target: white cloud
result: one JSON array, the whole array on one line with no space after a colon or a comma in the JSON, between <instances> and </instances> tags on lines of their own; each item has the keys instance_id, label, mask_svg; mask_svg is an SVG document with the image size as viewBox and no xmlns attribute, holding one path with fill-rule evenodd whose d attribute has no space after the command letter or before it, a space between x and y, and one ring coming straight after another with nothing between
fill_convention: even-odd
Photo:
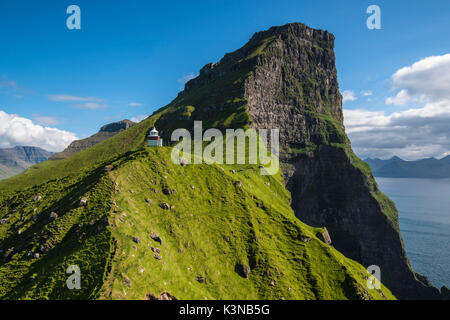
<instances>
[{"instance_id":1,"label":"white cloud","mask_svg":"<svg viewBox=\"0 0 450 320\"><path fill-rule=\"evenodd\" d=\"M79 101L77 102L82 102L86 101L91 102L95 102L99 103L104 101L103 99L96 97L84 97L69 95L60 94L58 95L48 95L48 99L52 101L65 102L69 101L70 102Z\"/></svg>"},{"instance_id":2,"label":"white cloud","mask_svg":"<svg viewBox=\"0 0 450 320\"><path fill-rule=\"evenodd\" d=\"M16 82L17 81L9 80L4 76L2 76L2 78L0 80L0 88L17 88L18 86Z\"/></svg>"},{"instance_id":3,"label":"white cloud","mask_svg":"<svg viewBox=\"0 0 450 320\"><path fill-rule=\"evenodd\" d=\"M400 106L403 106L409 103L412 99L409 95L408 91L404 89L403 89L394 97L388 97L385 102L385 103L389 105L392 104Z\"/></svg>"},{"instance_id":4,"label":"white cloud","mask_svg":"<svg viewBox=\"0 0 450 320\"><path fill-rule=\"evenodd\" d=\"M149 116L145 115L139 115L137 116L130 119L130 120L134 122L138 123L147 118Z\"/></svg>"},{"instance_id":5,"label":"white cloud","mask_svg":"<svg viewBox=\"0 0 450 320\"><path fill-rule=\"evenodd\" d=\"M135 107L144 106L144 104L137 102L131 102L127 104L129 105L127 106Z\"/></svg>"},{"instance_id":6,"label":"white cloud","mask_svg":"<svg viewBox=\"0 0 450 320\"><path fill-rule=\"evenodd\" d=\"M361 94L366 97L371 96L373 95L372 91L368 90L369 91L361 91Z\"/></svg>"},{"instance_id":7,"label":"white cloud","mask_svg":"<svg viewBox=\"0 0 450 320\"><path fill-rule=\"evenodd\" d=\"M357 98L354 91L350 90L346 90L342 92L343 102L344 104L347 101L353 101L357 100Z\"/></svg>"},{"instance_id":8,"label":"white cloud","mask_svg":"<svg viewBox=\"0 0 450 320\"><path fill-rule=\"evenodd\" d=\"M37 124L42 125L55 125L59 124L59 122L57 118L48 116L35 116L34 118Z\"/></svg>"},{"instance_id":9,"label":"white cloud","mask_svg":"<svg viewBox=\"0 0 450 320\"><path fill-rule=\"evenodd\" d=\"M184 84L188 82L189 80L194 79L197 75L193 72L191 72L187 74L182 76L182 77L177 80L180 83Z\"/></svg>"},{"instance_id":10,"label":"white cloud","mask_svg":"<svg viewBox=\"0 0 450 320\"><path fill-rule=\"evenodd\" d=\"M35 146L40 147L49 151L57 152L62 150L68 146L72 141L78 139L73 133L53 128L43 126L35 124L32 120L13 114L9 114L0 110L0 147L4 148L13 147L17 145L22 146Z\"/></svg>"},{"instance_id":11,"label":"white cloud","mask_svg":"<svg viewBox=\"0 0 450 320\"><path fill-rule=\"evenodd\" d=\"M363 158L370 157L388 158L396 155L409 160L428 157L440 158L450 153L450 53L448 55L428 57L395 72L392 77L392 86L394 90L399 90L395 96L386 99L386 104L404 106L412 102L420 102L421 106L388 114L383 111L353 110L344 110L346 128L356 152Z\"/></svg>"},{"instance_id":12,"label":"white cloud","mask_svg":"<svg viewBox=\"0 0 450 320\"><path fill-rule=\"evenodd\" d=\"M433 156L438 158L443 156L450 151L450 103L446 101L430 103L421 108L405 110L388 115L383 111L351 110L344 110L346 130L348 134L356 153L364 158L371 157L389 158L395 155L411 160Z\"/></svg>"},{"instance_id":13,"label":"white cloud","mask_svg":"<svg viewBox=\"0 0 450 320\"><path fill-rule=\"evenodd\" d=\"M105 104L101 104L94 102L86 102L88 103L80 104L73 106L74 108L81 109L93 110L102 108L106 108L108 106Z\"/></svg>"},{"instance_id":14,"label":"white cloud","mask_svg":"<svg viewBox=\"0 0 450 320\"><path fill-rule=\"evenodd\" d=\"M388 98L387 103L391 104L405 105L408 101L437 102L444 100L450 100L450 92L449 88L450 80L450 54L446 54L441 56L433 56L425 58L415 63L410 66L399 69L392 77L392 90L400 89L400 92L394 97Z\"/></svg>"},{"instance_id":15,"label":"white cloud","mask_svg":"<svg viewBox=\"0 0 450 320\"><path fill-rule=\"evenodd\" d=\"M14 80L9 79L6 74L2 74L0 77L0 94L12 95L16 98L23 98L26 93L29 91L25 89L18 85L18 83Z\"/></svg>"}]
</instances>

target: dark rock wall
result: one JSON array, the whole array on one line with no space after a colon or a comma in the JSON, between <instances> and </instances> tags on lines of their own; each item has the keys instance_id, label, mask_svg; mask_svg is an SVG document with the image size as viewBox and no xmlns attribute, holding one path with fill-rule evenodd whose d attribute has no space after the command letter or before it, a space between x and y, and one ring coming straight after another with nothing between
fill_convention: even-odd
<instances>
[{"instance_id":1,"label":"dark rock wall","mask_svg":"<svg viewBox=\"0 0 450 320\"><path fill-rule=\"evenodd\" d=\"M175 128L185 127L191 129L193 120L203 120L204 129L210 127L241 127L244 121L225 123L220 120L229 116L243 106L248 114L245 124L253 128L280 129L281 164L287 188L291 191L293 209L298 218L309 225L327 228L333 245L345 255L359 262L364 266L377 265L381 268L381 280L398 298L409 299L439 298L439 291L428 284L426 278L413 272L409 264L398 227L397 212L394 204L379 191L369 167L354 155L345 132L343 121L342 100L338 84L334 50L334 36L326 31L312 29L300 23L294 23L256 33L245 46L224 56L218 63L209 63L202 68L198 77L189 81L185 88L169 106L155 125L165 133L169 133ZM186 106L192 106L195 110L191 113L185 113Z\"/></svg>"},{"instance_id":2,"label":"dark rock wall","mask_svg":"<svg viewBox=\"0 0 450 320\"><path fill-rule=\"evenodd\" d=\"M333 50L335 38L327 32L311 29L301 24L293 24L274 28L253 36L263 38L274 37L273 42L258 59L256 71L246 82L246 97L253 128L280 128L281 158L286 185L292 194L292 206L296 215L304 222L315 227L327 227L335 247L345 255L359 262L365 266L380 265L382 281L397 297L406 299L427 298L438 298L439 291L417 280L406 256L396 220L392 221L383 213L382 206L372 193L377 191L377 186L371 174L364 173L353 164L350 156L351 150L350 144L343 130L342 100L339 90ZM294 148L306 151L301 153L292 152Z\"/></svg>"}]
</instances>

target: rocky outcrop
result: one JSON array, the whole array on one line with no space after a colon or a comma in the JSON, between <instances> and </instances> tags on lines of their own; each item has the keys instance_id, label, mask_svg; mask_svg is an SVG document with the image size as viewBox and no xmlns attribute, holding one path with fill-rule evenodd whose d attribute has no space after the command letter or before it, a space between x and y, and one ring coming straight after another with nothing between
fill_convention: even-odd
<instances>
[{"instance_id":1,"label":"rocky outcrop","mask_svg":"<svg viewBox=\"0 0 450 320\"><path fill-rule=\"evenodd\" d=\"M99 132L85 139L73 141L65 150L50 157L50 160L61 160L69 157L81 151L91 147L135 125L135 123L129 120L124 120L114 123L108 124L102 127Z\"/></svg>"},{"instance_id":2,"label":"rocky outcrop","mask_svg":"<svg viewBox=\"0 0 450 320\"><path fill-rule=\"evenodd\" d=\"M378 265L381 269L383 283L399 298L410 299L436 298L439 294L438 290L420 280L411 268L405 252L399 230L395 205L380 192L368 167L354 155L344 131L341 96L339 90L333 50L334 36L325 31L313 30L301 24L292 24L281 27L275 27L255 35L253 39L274 37L273 43L258 60L258 65L253 75L247 80L245 93L253 128L280 128L281 157L286 184L292 195L292 206L296 215L305 223L318 227L327 226L333 240L333 245L345 255L359 262L365 266Z\"/></svg>"},{"instance_id":3,"label":"rocky outcrop","mask_svg":"<svg viewBox=\"0 0 450 320\"><path fill-rule=\"evenodd\" d=\"M330 243L347 256L367 267L374 265L380 266L382 281L398 298L407 299L439 298L439 291L428 284L426 280L412 270L405 252L398 225L397 208L379 189L368 166L354 155L343 125L342 99L337 79L334 50L334 36L326 31L312 29L300 23L294 23L256 33L244 47L226 55L220 62L205 65L197 78L190 80L168 111L161 118L157 124L169 132L178 114L190 106L192 111L189 120L204 120L203 126L227 127L280 128L281 159L286 186L292 193L292 207L297 217L304 222L315 227L326 227L327 233L322 235L324 241ZM187 121L175 125L192 128ZM226 117L237 121L220 122Z\"/></svg>"}]
</instances>

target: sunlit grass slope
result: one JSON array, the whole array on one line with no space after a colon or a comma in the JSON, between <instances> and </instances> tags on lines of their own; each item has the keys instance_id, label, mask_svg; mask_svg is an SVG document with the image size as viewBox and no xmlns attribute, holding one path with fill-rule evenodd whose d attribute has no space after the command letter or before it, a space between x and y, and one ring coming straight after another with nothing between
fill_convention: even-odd
<instances>
[{"instance_id":1,"label":"sunlit grass slope","mask_svg":"<svg viewBox=\"0 0 450 320\"><path fill-rule=\"evenodd\" d=\"M289 205L289 194L284 187L280 176L261 176L257 166L243 165L191 165L183 166L170 162L170 148L142 148L112 160L108 171L102 167L45 183L39 186L2 196L0 200L0 219L8 219L0 228L0 295L0 299L94 299L144 299L150 294L157 296L166 291L180 299L325 299L394 298L384 286L381 291L366 289L367 272L361 265L344 257L332 247L319 240L316 235L323 230L306 226L295 217ZM82 285L80 290L68 290L66 268L71 265L78 265L81 270ZM82 196L88 199L87 206L78 206ZM163 243L151 239L155 234L159 236ZM53 211L59 215L54 219L50 218ZM35 195L39 195L43 198L33 202ZM249 272L246 279L244 268Z\"/></svg>"}]
</instances>

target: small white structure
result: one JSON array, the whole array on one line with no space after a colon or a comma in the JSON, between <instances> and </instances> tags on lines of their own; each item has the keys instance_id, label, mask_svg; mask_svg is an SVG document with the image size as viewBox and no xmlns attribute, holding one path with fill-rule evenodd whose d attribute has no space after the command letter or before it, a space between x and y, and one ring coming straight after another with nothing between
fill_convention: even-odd
<instances>
[{"instance_id":1,"label":"small white structure","mask_svg":"<svg viewBox=\"0 0 450 320\"><path fill-rule=\"evenodd\" d=\"M163 140L159 136L158 132L155 127L150 131L148 138L148 146L151 147L162 147Z\"/></svg>"}]
</instances>

